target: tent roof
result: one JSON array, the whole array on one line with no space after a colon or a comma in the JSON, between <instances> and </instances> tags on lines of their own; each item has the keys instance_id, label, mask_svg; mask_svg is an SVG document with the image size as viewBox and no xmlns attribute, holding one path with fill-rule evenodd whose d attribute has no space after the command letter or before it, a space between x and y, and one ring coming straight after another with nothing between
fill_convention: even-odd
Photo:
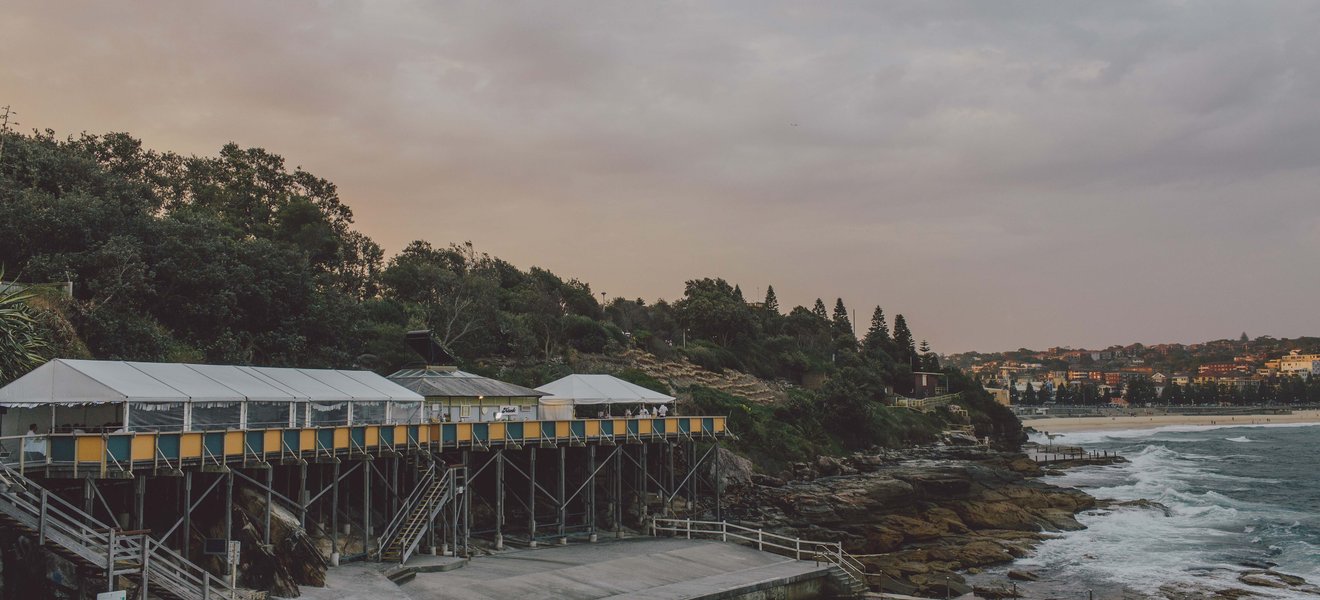
<instances>
[{"instance_id":1,"label":"tent roof","mask_svg":"<svg viewBox=\"0 0 1320 600\"><path fill-rule=\"evenodd\" d=\"M163 363L54 359L0 389L0 405L28 405L36 403L74 404L116 402L271 401L313 400L317 401L372 400L421 401L421 396L393 384L371 372Z\"/></svg>"},{"instance_id":2,"label":"tent roof","mask_svg":"<svg viewBox=\"0 0 1320 600\"><path fill-rule=\"evenodd\" d=\"M533 398L546 395L540 391L450 368L422 368L401 370L389 375L387 380L427 397L476 398Z\"/></svg>"},{"instance_id":3,"label":"tent roof","mask_svg":"<svg viewBox=\"0 0 1320 600\"><path fill-rule=\"evenodd\" d=\"M548 395L542 398L543 402L554 404L566 399L571 400L575 404L603 404L626 403L660 404L674 402L673 397L633 384L609 375L593 374L575 374L562 378L539 387L536 389Z\"/></svg>"}]
</instances>

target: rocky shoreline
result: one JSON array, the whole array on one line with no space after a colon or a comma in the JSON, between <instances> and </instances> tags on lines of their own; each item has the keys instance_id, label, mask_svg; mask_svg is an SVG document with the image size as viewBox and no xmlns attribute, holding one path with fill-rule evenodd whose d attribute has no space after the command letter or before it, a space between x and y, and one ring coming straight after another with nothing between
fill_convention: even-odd
<instances>
[{"instance_id":1,"label":"rocky shoreline","mask_svg":"<svg viewBox=\"0 0 1320 600\"><path fill-rule=\"evenodd\" d=\"M938 598L972 593L986 599L1016 598L1014 582L1034 582L1043 575L1011 568L1012 561L1029 555L1037 544L1061 533L1085 528L1075 517L1083 511L1152 510L1168 514L1168 508L1149 500L1120 502L1095 498L1081 490L1052 485L1039 479L1048 472L1024 454L977 447L939 446L901 450L877 450L841 458L822 457L812 463L798 463L774 477L752 473L750 464L743 459L727 487L725 520L789 536L822 541L840 541L873 572L871 588L895 593ZM1301 579L1271 570L1268 564L1240 573L1241 589L1161 589L1168 600L1261 597L1249 588L1282 590L1320 597L1320 589ZM1119 456L1049 464L1050 471L1078 466L1127 462ZM986 568L1010 566L1005 578L987 584L984 577L974 578Z\"/></svg>"},{"instance_id":2,"label":"rocky shoreline","mask_svg":"<svg viewBox=\"0 0 1320 600\"><path fill-rule=\"evenodd\" d=\"M872 580L873 587L899 593L944 597L974 591L963 576L989 566L1005 564L1028 554L1036 543L1058 532L1083 528L1073 515L1100 506L1096 499L1079 490L1057 487L1038 480L1043 470L1023 454L972 447L929 447L905 450L860 453L841 459L822 457L812 464L800 463L778 477L751 476L747 484L729 488L726 518L747 525L805 539L842 541L845 550L858 556L873 573L884 574ZM1010 589L976 589L983 597L1008 597Z\"/></svg>"}]
</instances>

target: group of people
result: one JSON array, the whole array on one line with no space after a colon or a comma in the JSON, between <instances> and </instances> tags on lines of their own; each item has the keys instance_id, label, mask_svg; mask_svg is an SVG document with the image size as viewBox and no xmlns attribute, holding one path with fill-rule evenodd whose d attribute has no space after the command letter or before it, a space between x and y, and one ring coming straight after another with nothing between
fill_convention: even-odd
<instances>
[{"instance_id":1,"label":"group of people","mask_svg":"<svg viewBox=\"0 0 1320 600\"><path fill-rule=\"evenodd\" d=\"M648 409L646 405L641 405L635 414L638 418L649 418L653 416L660 418L666 417L669 413L668 405L660 404L653 412ZM626 408L624 412L624 418L632 418L635 412L630 408ZM597 417L600 418L607 418L610 416L604 411L599 411Z\"/></svg>"}]
</instances>

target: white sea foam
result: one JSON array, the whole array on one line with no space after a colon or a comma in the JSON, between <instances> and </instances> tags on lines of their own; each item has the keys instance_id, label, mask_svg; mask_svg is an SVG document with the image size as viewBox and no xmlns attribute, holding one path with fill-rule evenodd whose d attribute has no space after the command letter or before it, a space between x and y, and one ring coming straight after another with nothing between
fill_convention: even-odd
<instances>
[{"instance_id":1,"label":"white sea foam","mask_svg":"<svg viewBox=\"0 0 1320 600\"><path fill-rule=\"evenodd\" d=\"M1083 467L1049 479L1050 483L1084 488L1097 497L1121 500L1151 499L1168 507L1166 511L1132 508L1084 513L1078 517L1087 529L1045 541L1024 565L1058 573L1051 578L1120 586L1140 594L1158 595L1163 585L1207 585L1212 588L1242 587L1236 579L1245 562L1276 561L1280 569L1315 580L1320 576L1320 547L1300 538L1295 528L1316 526L1316 515L1262 502L1249 492L1280 483L1276 478L1260 477L1240 467L1265 458L1251 454L1216 455L1204 453L1205 444L1256 441L1243 436L1235 438L1201 438L1176 436L1178 431L1190 432L1224 426L1182 427L1148 430L1086 432L1065 443L1091 443L1120 446L1130 462L1116 466ZM1251 588L1265 598L1301 598L1293 592ZM1230 458L1240 461L1234 475L1215 471L1215 467ZM1201 449L1202 453L1178 451L1164 444ZM1261 469L1261 475L1272 475L1271 470Z\"/></svg>"}]
</instances>

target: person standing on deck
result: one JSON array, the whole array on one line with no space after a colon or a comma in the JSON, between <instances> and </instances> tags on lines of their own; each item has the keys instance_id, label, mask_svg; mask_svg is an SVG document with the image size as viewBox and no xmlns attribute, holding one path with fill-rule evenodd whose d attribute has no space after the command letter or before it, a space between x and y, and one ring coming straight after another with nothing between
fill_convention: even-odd
<instances>
[{"instance_id":1,"label":"person standing on deck","mask_svg":"<svg viewBox=\"0 0 1320 600\"><path fill-rule=\"evenodd\" d=\"M24 435L23 447L24 457L25 461L33 461L44 462L46 453L46 439L38 433L36 424L30 424L28 432Z\"/></svg>"}]
</instances>

